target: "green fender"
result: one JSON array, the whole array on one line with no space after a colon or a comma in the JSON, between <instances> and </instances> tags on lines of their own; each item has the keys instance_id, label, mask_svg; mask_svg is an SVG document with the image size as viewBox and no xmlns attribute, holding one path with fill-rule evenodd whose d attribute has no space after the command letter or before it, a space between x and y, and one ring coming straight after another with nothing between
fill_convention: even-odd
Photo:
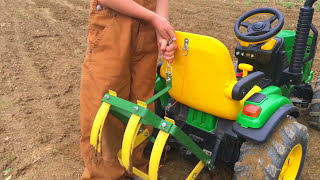
<instances>
[{"instance_id":1,"label":"green fender","mask_svg":"<svg viewBox=\"0 0 320 180\"><path fill-rule=\"evenodd\" d=\"M244 128L260 128L264 126L264 125L270 118L275 112L285 105L292 105L292 102L286 97L282 96L281 90L279 87L273 86L269 86L261 91L261 92L255 95L254 95L245 102L244 107L249 104L257 105L261 108L261 112L259 116L255 118L247 116L243 114L242 115L242 111L238 114L236 122L241 125Z\"/></svg>"}]
</instances>

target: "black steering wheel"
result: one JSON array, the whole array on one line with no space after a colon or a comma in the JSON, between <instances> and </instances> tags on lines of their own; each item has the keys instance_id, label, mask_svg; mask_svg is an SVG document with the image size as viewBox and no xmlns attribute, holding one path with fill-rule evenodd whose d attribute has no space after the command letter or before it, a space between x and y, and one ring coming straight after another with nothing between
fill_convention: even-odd
<instances>
[{"instance_id":1,"label":"black steering wheel","mask_svg":"<svg viewBox=\"0 0 320 180\"><path fill-rule=\"evenodd\" d=\"M273 37L278 34L281 30L284 24L284 18L281 12L275 9L271 8L259 8L250 11L242 15L236 22L234 29L236 37L240 40L246 42L254 42L256 43L263 42ZM251 23L245 22L249 19L254 16L258 15L260 14L269 14L273 15L271 18L265 21ZM241 33L239 30L241 25L242 26L246 28L247 28L248 32L246 33ZM278 23L276 27L272 28L271 24L278 19Z\"/></svg>"}]
</instances>

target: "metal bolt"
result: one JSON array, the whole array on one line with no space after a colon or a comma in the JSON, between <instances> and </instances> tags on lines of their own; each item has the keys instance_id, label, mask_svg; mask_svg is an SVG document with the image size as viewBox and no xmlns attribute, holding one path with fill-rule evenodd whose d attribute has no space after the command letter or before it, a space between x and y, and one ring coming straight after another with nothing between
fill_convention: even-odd
<instances>
[{"instance_id":1,"label":"metal bolt","mask_svg":"<svg viewBox=\"0 0 320 180\"><path fill-rule=\"evenodd\" d=\"M241 53L238 51L237 50L236 55L239 55Z\"/></svg>"},{"instance_id":2,"label":"metal bolt","mask_svg":"<svg viewBox=\"0 0 320 180\"><path fill-rule=\"evenodd\" d=\"M193 176L193 178L197 177L197 173L194 173Z\"/></svg>"},{"instance_id":3,"label":"metal bolt","mask_svg":"<svg viewBox=\"0 0 320 180\"><path fill-rule=\"evenodd\" d=\"M135 106L134 109L136 112L139 111L139 107Z\"/></svg>"},{"instance_id":4,"label":"metal bolt","mask_svg":"<svg viewBox=\"0 0 320 180\"><path fill-rule=\"evenodd\" d=\"M211 163L211 161L209 161L205 164L210 165Z\"/></svg>"},{"instance_id":5,"label":"metal bolt","mask_svg":"<svg viewBox=\"0 0 320 180\"><path fill-rule=\"evenodd\" d=\"M97 5L97 10L100 11L103 9L101 5L99 5L101 4Z\"/></svg>"},{"instance_id":6,"label":"metal bolt","mask_svg":"<svg viewBox=\"0 0 320 180\"><path fill-rule=\"evenodd\" d=\"M142 127L140 130L139 128L139 133L142 133L143 131Z\"/></svg>"},{"instance_id":7,"label":"metal bolt","mask_svg":"<svg viewBox=\"0 0 320 180\"><path fill-rule=\"evenodd\" d=\"M108 101L110 98L110 96L109 95L105 95L105 97Z\"/></svg>"},{"instance_id":8,"label":"metal bolt","mask_svg":"<svg viewBox=\"0 0 320 180\"><path fill-rule=\"evenodd\" d=\"M163 124L161 125L163 129L166 128L167 124L164 122L165 123L161 123Z\"/></svg>"},{"instance_id":9,"label":"metal bolt","mask_svg":"<svg viewBox=\"0 0 320 180\"><path fill-rule=\"evenodd\" d=\"M144 136L148 136L150 134L146 133L145 132Z\"/></svg>"}]
</instances>

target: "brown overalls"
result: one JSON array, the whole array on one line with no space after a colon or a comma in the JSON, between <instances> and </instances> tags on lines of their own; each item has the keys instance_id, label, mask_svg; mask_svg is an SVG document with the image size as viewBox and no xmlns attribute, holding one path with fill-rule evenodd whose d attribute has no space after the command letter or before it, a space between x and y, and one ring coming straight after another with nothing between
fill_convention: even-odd
<instances>
[{"instance_id":1,"label":"brown overalls","mask_svg":"<svg viewBox=\"0 0 320 180\"><path fill-rule=\"evenodd\" d=\"M82 69L81 90L80 97L81 119L81 136L80 143L82 156L84 160L86 168L81 179L98 179L109 180L120 179L124 176L125 171L118 162L117 153L121 147L125 126L122 122L109 113L103 130L102 145L102 156L96 157L89 143L91 128L96 114L101 104L102 97L110 90L116 91L119 97L136 103L137 100L145 101L153 95L154 89L158 51L155 31L152 25L137 19L132 18L114 11L106 7L97 8L98 3L97 0L91 0L90 13L90 18L88 32L88 47L86 57ZM134 154L134 165L140 169L146 171L148 163L142 156L143 150L147 142L145 142L135 149ZM154 11L156 6L156 0L136 0L137 3L149 9ZM154 109L153 104L147 108Z\"/></svg>"}]
</instances>

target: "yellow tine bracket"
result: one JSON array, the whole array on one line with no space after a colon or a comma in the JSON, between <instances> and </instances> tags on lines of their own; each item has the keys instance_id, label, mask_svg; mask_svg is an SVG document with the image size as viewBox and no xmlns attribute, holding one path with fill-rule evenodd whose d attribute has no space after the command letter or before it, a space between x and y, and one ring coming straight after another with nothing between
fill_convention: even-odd
<instances>
[{"instance_id":1,"label":"yellow tine bracket","mask_svg":"<svg viewBox=\"0 0 320 180\"><path fill-rule=\"evenodd\" d=\"M200 173L204 167L204 164L201 160L192 171L189 175L186 180L193 180L197 178L197 177Z\"/></svg>"},{"instance_id":2,"label":"yellow tine bracket","mask_svg":"<svg viewBox=\"0 0 320 180\"><path fill-rule=\"evenodd\" d=\"M102 129L104 125L105 121L105 120L110 109L110 104L103 102L99 109L97 114L94 120L91 132L90 140L90 144L95 147L95 151L101 152L101 141Z\"/></svg>"},{"instance_id":3,"label":"yellow tine bracket","mask_svg":"<svg viewBox=\"0 0 320 180\"><path fill-rule=\"evenodd\" d=\"M170 134L166 132L160 130L154 143L154 146L153 146L150 158L149 171L149 176L150 180L157 180L158 178L158 174L160 162L163 150L167 140ZM173 120L169 118L165 117L165 120L172 123L173 124L175 124L174 120Z\"/></svg>"},{"instance_id":4,"label":"yellow tine bracket","mask_svg":"<svg viewBox=\"0 0 320 180\"><path fill-rule=\"evenodd\" d=\"M109 90L109 94L113 96L117 97L117 93L115 91Z\"/></svg>"},{"instance_id":5,"label":"yellow tine bracket","mask_svg":"<svg viewBox=\"0 0 320 180\"><path fill-rule=\"evenodd\" d=\"M141 126L141 125L139 122L141 118L141 117L134 114L130 116L130 118L126 127L126 128L123 139L122 146L122 159L123 165L129 173L132 173L132 154L134 146L134 143L137 136L137 134Z\"/></svg>"},{"instance_id":6,"label":"yellow tine bracket","mask_svg":"<svg viewBox=\"0 0 320 180\"><path fill-rule=\"evenodd\" d=\"M147 108L147 104L145 102L137 100L137 104L140 106Z\"/></svg>"},{"instance_id":7,"label":"yellow tine bracket","mask_svg":"<svg viewBox=\"0 0 320 180\"><path fill-rule=\"evenodd\" d=\"M146 129L140 133L136 138L134 145L134 149L135 148L139 145L149 137L150 137L150 133L148 129ZM148 180L149 178L149 176L145 173L134 167L133 166L133 171L132 169L133 174L134 174L144 179L144 180ZM120 148L120 151L118 153L118 159L121 165L124 166L122 160L122 151Z\"/></svg>"},{"instance_id":8,"label":"yellow tine bracket","mask_svg":"<svg viewBox=\"0 0 320 180\"><path fill-rule=\"evenodd\" d=\"M149 131L150 130L146 129L144 130L137 136L134 144L134 148L135 148L141 144L143 142L149 137L151 136Z\"/></svg>"}]
</instances>

